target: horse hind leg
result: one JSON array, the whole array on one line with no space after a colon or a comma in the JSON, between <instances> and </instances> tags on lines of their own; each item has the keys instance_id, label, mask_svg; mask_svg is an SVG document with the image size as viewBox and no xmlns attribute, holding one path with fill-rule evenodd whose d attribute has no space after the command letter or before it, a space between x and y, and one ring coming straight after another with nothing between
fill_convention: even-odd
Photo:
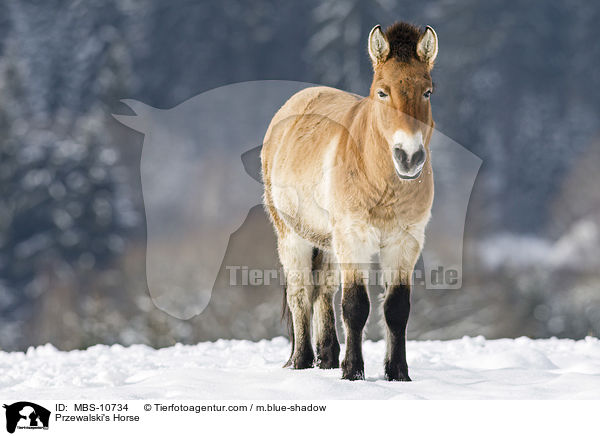
<instances>
[{"instance_id":1,"label":"horse hind leg","mask_svg":"<svg viewBox=\"0 0 600 436\"><path fill-rule=\"evenodd\" d=\"M310 326L314 288L312 284L311 274L312 266L312 246L294 233L288 230L285 234L279 236L278 243L279 256L283 266L286 278L286 300L291 316L293 330L292 347L292 354L286 366L290 366L295 369L302 369L314 367L314 354L311 342Z\"/></svg>"},{"instance_id":2,"label":"horse hind leg","mask_svg":"<svg viewBox=\"0 0 600 436\"><path fill-rule=\"evenodd\" d=\"M315 337L317 357L317 365L322 369L338 368L340 348L335 327L335 317L333 307L333 297L337 288L331 281L331 276L332 268L330 254L314 247L313 252L313 263L312 267L315 286L313 306L313 332Z\"/></svg>"}]
</instances>

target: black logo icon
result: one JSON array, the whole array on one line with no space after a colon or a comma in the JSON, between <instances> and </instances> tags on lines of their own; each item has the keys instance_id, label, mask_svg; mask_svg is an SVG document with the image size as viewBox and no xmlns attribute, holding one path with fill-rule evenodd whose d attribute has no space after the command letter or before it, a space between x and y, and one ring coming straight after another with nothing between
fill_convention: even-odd
<instances>
[{"instance_id":1,"label":"black logo icon","mask_svg":"<svg viewBox=\"0 0 600 436\"><path fill-rule=\"evenodd\" d=\"M50 414L51 412L45 408L34 403L22 401L3 406L6 410L6 428L9 433L13 433L17 427L20 429L48 429Z\"/></svg>"}]
</instances>

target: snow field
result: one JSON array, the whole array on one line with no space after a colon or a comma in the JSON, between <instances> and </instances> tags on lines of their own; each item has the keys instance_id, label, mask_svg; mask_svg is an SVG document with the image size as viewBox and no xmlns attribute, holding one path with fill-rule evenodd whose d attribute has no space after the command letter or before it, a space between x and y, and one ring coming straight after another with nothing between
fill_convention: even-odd
<instances>
[{"instance_id":1,"label":"snow field","mask_svg":"<svg viewBox=\"0 0 600 436\"><path fill-rule=\"evenodd\" d=\"M0 393L4 397L45 399L49 400L98 399L333 399L600 399L600 340L589 337L583 340L558 339L554 338L533 340L528 338L487 340L482 337L465 337L459 340L443 341L408 341L407 353L412 383L388 382L383 379L384 341L366 341L363 346L366 380L355 382L340 380L340 369L328 370L313 369L297 371L280 367L288 358L290 344L286 338L258 341L222 340L189 346L180 345L156 350L144 345L122 346L97 345L84 350L63 352L48 344L21 352L0 352Z\"/></svg>"}]
</instances>

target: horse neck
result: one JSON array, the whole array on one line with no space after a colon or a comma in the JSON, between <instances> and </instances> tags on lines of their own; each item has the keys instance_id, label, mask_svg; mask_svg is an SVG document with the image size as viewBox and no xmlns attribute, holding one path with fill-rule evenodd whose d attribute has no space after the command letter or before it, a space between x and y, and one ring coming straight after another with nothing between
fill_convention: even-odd
<instances>
[{"instance_id":1,"label":"horse neck","mask_svg":"<svg viewBox=\"0 0 600 436\"><path fill-rule=\"evenodd\" d=\"M366 180L370 186L378 191L384 191L394 184L398 183L398 178L395 172L389 147L383 136L377 128L373 118L373 100L366 96L361 102L353 119L350 130L350 134L356 144L357 160L360 165L359 171L364 174Z\"/></svg>"}]
</instances>

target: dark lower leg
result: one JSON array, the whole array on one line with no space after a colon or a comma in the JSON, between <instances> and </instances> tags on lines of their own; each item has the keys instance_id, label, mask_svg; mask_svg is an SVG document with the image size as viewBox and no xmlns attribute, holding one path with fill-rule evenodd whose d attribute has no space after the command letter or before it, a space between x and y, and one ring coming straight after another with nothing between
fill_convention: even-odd
<instances>
[{"instance_id":1,"label":"dark lower leg","mask_svg":"<svg viewBox=\"0 0 600 436\"><path fill-rule=\"evenodd\" d=\"M346 334L346 352L345 357L342 363L342 378L350 380L364 380L364 364L362 354L362 332L369 314L370 305L365 285L361 283L352 283L343 289L342 302L342 311Z\"/></svg>"},{"instance_id":2,"label":"dark lower leg","mask_svg":"<svg viewBox=\"0 0 600 436\"><path fill-rule=\"evenodd\" d=\"M405 344L406 330L410 309L410 287L407 285L395 285L389 287L384 302L384 314L387 327L387 351L384 365L386 380L410 381L406 357L406 348Z\"/></svg>"},{"instance_id":3,"label":"dark lower leg","mask_svg":"<svg viewBox=\"0 0 600 436\"><path fill-rule=\"evenodd\" d=\"M315 301L313 309L314 327L316 338L317 364L321 369L339 368L339 356L340 348L335 328L335 318L332 303L333 296L327 292L321 291Z\"/></svg>"}]
</instances>

